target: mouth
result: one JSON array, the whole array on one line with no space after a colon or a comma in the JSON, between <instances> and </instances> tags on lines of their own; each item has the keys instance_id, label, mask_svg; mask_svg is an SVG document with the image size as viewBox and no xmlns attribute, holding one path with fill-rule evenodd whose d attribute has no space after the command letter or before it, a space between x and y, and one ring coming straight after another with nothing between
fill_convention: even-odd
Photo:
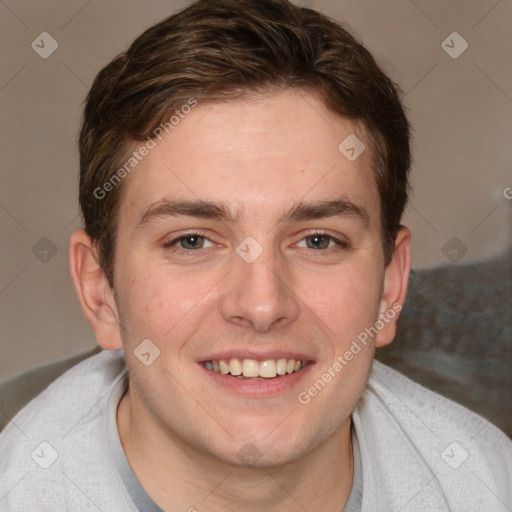
<instances>
[{"instance_id":1,"label":"mouth","mask_svg":"<svg viewBox=\"0 0 512 512\"><path fill-rule=\"evenodd\" d=\"M267 381L281 378L288 375L297 373L302 371L311 361L287 358L257 360L248 358L241 359L234 357L229 359L209 360L200 363L209 371L243 380L259 381Z\"/></svg>"},{"instance_id":2,"label":"mouth","mask_svg":"<svg viewBox=\"0 0 512 512\"><path fill-rule=\"evenodd\" d=\"M212 393L217 397L225 393L232 398L236 397L256 399L281 398L290 397L305 387L305 383L316 365L317 358L312 350L306 353L279 347L274 348L268 347L264 350L260 347L254 346L247 346L243 348L219 351L203 355L195 361L211 386Z\"/></svg>"}]
</instances>

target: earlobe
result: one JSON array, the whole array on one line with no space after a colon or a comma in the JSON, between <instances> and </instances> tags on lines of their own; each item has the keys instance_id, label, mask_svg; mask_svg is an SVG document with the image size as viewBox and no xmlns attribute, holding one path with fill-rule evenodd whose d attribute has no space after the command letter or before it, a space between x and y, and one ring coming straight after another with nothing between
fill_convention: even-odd
<instances>
[{"instance_id":1,"label":"earlobe","mask_svg":"<svg viewBox=\"0 0 512 512\"><path fill-rule=\"evenodd\" d=\"M410 248L411 234L408 228L402 226L397 235L395 241L395 246L391 261L385 270L383 292L380 305L379 318L382 322L384 326L379 332L375 339L375 347L384 346L392 342L396 333L396 326L398 318L406 298L409 277L411 266Z\"/></svg>"},{"instance_id":2,"label":"earlobe","mask_svg":"<svg viewBox=\"0 0 512 512\"><path fill-rule=\"evenodd\" d=\"M106 350L115 350L122 347L120 327L118 319L118 313L113 291L110 287L104 272L98 261L96 246L84 230L79 230L71 234L69 250L69 260L70 272L75 290L77 294L83 311L95 333L98 344Z\"/></svg>"}]
</instances>

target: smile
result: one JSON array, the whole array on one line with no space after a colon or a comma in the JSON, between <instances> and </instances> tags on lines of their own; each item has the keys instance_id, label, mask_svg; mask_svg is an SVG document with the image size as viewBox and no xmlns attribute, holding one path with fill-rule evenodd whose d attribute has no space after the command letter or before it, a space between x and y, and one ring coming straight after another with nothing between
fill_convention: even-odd
<instances>
[{"instance_id":1,"label":"smile","mask_svg":"<svg viewBox=\"0 0 512 512\"><path fill-rule=\"evenodd\" d=\"M260 361L254 359L244 358L246 359L232 358L228 360L224 359L209 361L205 361L203 364L206 369L224 375L230 375L242 379L250 379L259 380L272 379L301 371L307 365L307 361L283 358L275 359L267 359Z\"/></svg>"}]
</instances>

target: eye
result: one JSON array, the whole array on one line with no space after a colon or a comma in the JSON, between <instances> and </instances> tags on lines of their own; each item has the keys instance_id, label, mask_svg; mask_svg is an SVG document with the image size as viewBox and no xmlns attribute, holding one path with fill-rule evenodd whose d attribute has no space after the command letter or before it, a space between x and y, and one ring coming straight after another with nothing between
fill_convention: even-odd
<instances>
[{"instance_id":1,"label":"eye","mask_svg":"<svg viewBox=\"0 0 512 512\"><path fill-rule=\"evenodd\" d=\"M335 248L337 245L339 249L340 248L348 248L349 246L348 242L340 240L324 232L320 232L316 232L308 235L303 238L300 243L306 240L306 248L317 250L322 250Z\"/></svg>"},{"instance_id":2,"label":"eye","mask_svg":"<svg viewBox=\"0 0 512 512\"><path fill-rule=\"evenodd\" d=\"M194 253L199 254L201 249L207 249L216 245L203 233L199 232L190 232L163 243L163 248L168 249L177 254L190 255ZM325 232L317 231L302 238L297 246L322 252L330 252L337 249L347 249L351 246L347 241L343 241Z\"/></svg>"},{"instance_id":3,"label":"eye","mask_svg":"<svg viewBox=\"0 0 512 512\"><path fill-rule=\"evenodd\" d=\"M187 252L205 248L205 243L210 243L210 247L214 245L206 236L201 233L197 233L188 233L179 237L173 239L164 243L163 246L165 248L170 248L176 246L178 243L177 252L181 250Z\"/></svg>"}]
</instances>

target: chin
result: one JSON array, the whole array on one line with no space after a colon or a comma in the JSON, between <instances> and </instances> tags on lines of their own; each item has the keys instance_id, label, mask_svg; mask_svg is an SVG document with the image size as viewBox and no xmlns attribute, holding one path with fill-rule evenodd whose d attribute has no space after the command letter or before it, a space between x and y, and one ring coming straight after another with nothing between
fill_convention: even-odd
<instances>
[{"instance_id":1,"label":"chin","mask_svg":"<svg viewBox=\"0 0 512 512\"><path fill-rule=\"evenodd\" d=\"M249 425L245 423L239 424L236 429L229 428L229 436L224 430L218 442L212 445L210 438L208 449L213 456L231 466L250 469L270 469L284 466L305 456L328 437L330 431L336 430L336 426L329 429L323 428L311 430L311 426L304 425L300 426L295 423L291 425L283 420L287 417L283 415L278 421L261 421L256 424Z\"/></svg>"}]
</instances>

